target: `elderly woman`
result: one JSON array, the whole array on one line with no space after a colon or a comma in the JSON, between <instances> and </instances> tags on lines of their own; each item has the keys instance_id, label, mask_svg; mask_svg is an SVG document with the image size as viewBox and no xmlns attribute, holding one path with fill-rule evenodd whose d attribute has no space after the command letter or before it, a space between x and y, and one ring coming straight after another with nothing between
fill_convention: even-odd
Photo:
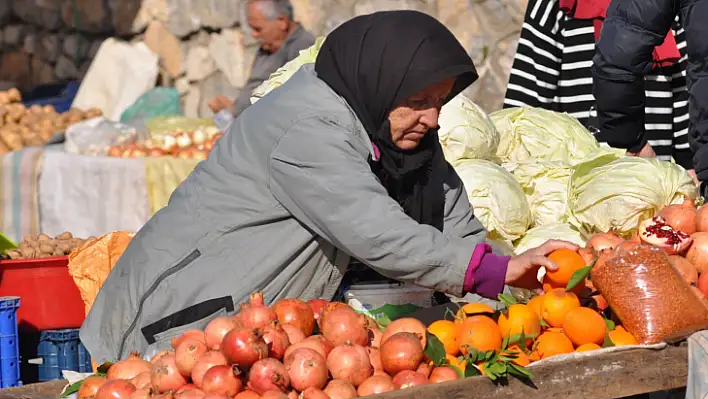
<instances>
[{"instance_id":1,"label":"elderly woman","mask_svg":"<svg viewBox=\"0 0 708 399\"><path fill-rule=\"evenodd\" d=\"M571 244L554 240L514 258L493 255L483 227L474 216L460 179L445 161L437 137L438 117L441 106L478 78L472 60L447 28L431 17L415 11L395 11L357 17L336 29L327 39L314 65L303 66L291 79L240 115L204 162L174 192L167 207L161 210L139 231L106 280L82 328L80 337L96 362L115 360L132 352L168 345L171 338L189 329L202 328L212 318L230 313L254 291L263 291L268 304L285 297L332 299L352 258L385 276L459 296L471 291L493 298L507 285L538 289L536 275L539 267L556 268L546 255L558 248L577 248Z\"/></svg>"}]
</instances>

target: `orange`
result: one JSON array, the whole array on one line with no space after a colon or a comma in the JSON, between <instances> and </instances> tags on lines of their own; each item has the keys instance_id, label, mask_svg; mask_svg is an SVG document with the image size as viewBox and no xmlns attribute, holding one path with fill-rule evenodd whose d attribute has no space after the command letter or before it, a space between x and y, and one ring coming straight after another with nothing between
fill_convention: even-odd
<instances>
[{"instance_id":1,"label":"orange","mask_svg":"<svg viewBox=\"0 0 708 399\"><path fill-rule=\"evenodd\" d=\"M482 376L485 376L486 374L485 369L484 362L477 362L475 365L475 366L480 372Z\"/></svg>"},{"instance_id":2,"label":"orange","mask_svg":"<svg viewBox=\"0 0 708 399\"><path fill-rule=\"evenodd\" d=\"M529 358L530 362L534 362L539 360L541 359L539 354L538 351L533 350L529 355Z\"/></svg>"},{"instance_id":3,"label":"orange","mask_svg":"<svg viewBox=\"0 0 708 399\"><path fill-rule=\"evenodd\" d=\"M634 336L630 333L622 326L618 326L613 330L608 333L609 338L615 346L637 345L639 343Z\"/></svg>"},{"instance_id":4,"label":"orange","mask_svg":"<svg viewBox=\"0 0 708 399\"><path fill-rule=\"evenodd\" d=\"M546 294L542 307L542 317L544 321L552 327L561 327L568 312L581 306L578 298L573 292L567 292L562 289L554 289Z\"/></svg>"},{"instance_id":5,"label":"orange","mask_svg":"<svg viewBox=\"0 0 708 399\"><path fill-rule=\"evenodd\" d=\"M577 252L569 249L562 248L552 252L548 257L551 260L558 266L558 269L554 271L547 271L544 278L549 283L554 286L566 286L575 272L586 266L585 261L581 255Z\"/></svg>"},{"instance_id":6,"label":"orange","mask_svg":"<svg viewBox=\"0 0 708 399\"><path fill-rule=\"evenodd\" d=\"M495 310L488 305L483 303L469 303L464 305L457 311L456 316L456 322L461 323L465 318L470 317L467 315L472 315L482 313L486 313L493 314Z\"/></svg>"},{"instance_id":7,"label":"orange","mask_svg":"<svg viewBox=\"0 0 708 399\"><path fill-rule=\"evenodd\" d=\"M465 360L461 360L454 356L452 356L448 354L446 357L448 364L454 366L458 368L464 373L467 363Z\"/></svg>"},{"instance_id":8,"label":"orange","mask_svg":"<svg viewBox=\"0 0 708 399\"><path fill-rule=\"evenodd\" d=\"M513 337L522 333L527 337L526 342L527 346L531 344L534 338L538 336L541 331L540 318L530 306L522 304L513 304L508 307L506 314L502 313L499 317L498 322L499 327L502 337Z\"/></svg>"},{"instance_id":9,"label":"orange","mask_svg":"<svg viewBox=\"0 0 708 399\"><path fill-rule=\"evenodd\" d=\"M588 344L585 344L577 347L575 351L576 352L584 352L597 350L602 349L602 347L596 344L592 343Z\"/></svg>"},{"instance_id":10,"label":"orange","mask_svg":"<svg viewBox=\"0 0 708 399\"><path fill-rule=\"evenodd\" d=\"M501 333L497 324L490 318L486 316L479 315L466 318L462 323L459 331L458 342L460 350L465 355L469 353L469 348L473 348L483 352L490 351L498 351L501 349L502 339Z\"/></svg>"},{"instance_id":11,"label":"orange","mask_svg":"<svg viewBox=\"0 0 708 399\"><path fill-rule=\"evenodd\" d=\"M449 320L437 320L428 327L427 331L438 338L443 345L447 354L454 356L459 355L458 332L459 325Z\"/></svg>"},{"instance_id":12,"label":"orange","mask_svg":"<svg viewBox=\"0 0 708 399\"><path fill-rule=\"evenodd\" d=\"M511 362L523 367L528 366L531 362L528 356L516 345L512 345L504 352L517 355L516 359Z\"/></svg>"},{"instance_id":13,"label":"orange","mask_svg":"<svg viewBox=\"0 0 708 399\"><path fill-rule=\"evenodd\" d=\"M565 290L568 284L563 284L561 285L553 283L550 283L548 279L544 275L543 282L543 292L547 293L555 289L561 289ZM573 292L576 296L580 297L584 296L587 292L586 288L582 282L579 283L568 292Z\"/></svg>"},{"instance_id":14,"label":"orange","mask_svg":"<svg viewBox=\"0 0 708 399\"><path fill-rule=\"evenodd\" d=\"M535 350L538 352L540 359L544 359L553 356L561 354L570 353L574 351L573 345L569 338L565 334L556 332L545 332L536 340Z\"/></svg>"},{"instance_id":15,"label":"orange","mask_svg":"<svg viewBox=\"0 0 708 399\"><path fill-rule=\"evenodd\" d=\"M573 343L574 345L579 346L592 343L600 345L604 342L607 328L603 317L595 311L589 308L579 307L568 312L563 323L563 331Z\"/></svg>"},{"instance_id":16,"label":"orange","mask_svg":"<svg viewBox=\"0 0 708 399\"><path fill-rule=\"evenodd\" d=\"M532 298L532 299L528 301L527 305L537 314L540 319L541 315L541 309L544 298L544 294L542 294Z\"/></svg>"},{"instance_id":17,"label":"orange","mask_svg":"<svg viewBox=\"0 0 708 399\"><path fill-rule=\"evenodd\" d=\"M562 328L556 327L549 327L543 332L553 332L564 333L564 330Z\"/></svg>"}]
</instances>

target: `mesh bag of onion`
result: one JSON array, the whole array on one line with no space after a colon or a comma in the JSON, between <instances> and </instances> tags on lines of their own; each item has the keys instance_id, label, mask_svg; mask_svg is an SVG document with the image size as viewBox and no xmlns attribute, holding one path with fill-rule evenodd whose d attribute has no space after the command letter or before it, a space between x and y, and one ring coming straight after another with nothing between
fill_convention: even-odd
<instances>
[{"instance_id":1,"label":"mesh bag of onion","mask_svg":"<svg viewBox=\"0 0 708 399\"><path fill-rule=\"evenodd\" d=\"M670 263L666 254L660 248L644 245L639 245L626 249L619 248L606 262L597 262L591 273L592 283L607 300L612 310L620 320L625 328L642 344L651 344L663 341L671 342L683 339L695 332L708 328L708 306L683 278L678 270Z\"/></svg>"}]
</instances>

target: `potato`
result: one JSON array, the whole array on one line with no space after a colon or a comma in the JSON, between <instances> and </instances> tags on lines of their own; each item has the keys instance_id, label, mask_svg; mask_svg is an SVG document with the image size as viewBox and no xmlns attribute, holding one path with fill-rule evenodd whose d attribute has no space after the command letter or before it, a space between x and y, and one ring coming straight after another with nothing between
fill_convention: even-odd
<instances>
[{"instance_id":1,"label":"potato","mask_svg":"<svg viewBox=\"0 0 708 399\"><path fill-rule=\"evenodd\" d=\"M29 112L35 114L39 114L43 112L43 108L41 105L35 104L31 106L30 105Z\"/></svg>"},{"instance_id":2,"label":"potato","mask_svg":"<svg viewBox=\"0 0 708 399\"><path fill-rule=\"evenodd\" d=\"M52 256L64 256L65 254L62 250L57 248L53 253Z\"/></svg>"},{"instance_id":3,"label":"potato","mask_svg":"<svg viewBox=\"0 0 708 399\"><path fill-rule=\"evenodd\" d=\"M102 111L99 109L95 107L93 107L86 111L86 114L87 118L92 118L97 117L102 115Z\"/></svg>"},{"instance_id":4,"label":"potato","mask_svg":"<svg viewBox=\"0 0 708 399\"><path fill-rule=\"evenodd\" d=\"M61 235L56 236L56 239L61 240L66 240L74 238L71 232L66 231L60 234Z\"/></svg>"},{"instance_id":5,"label":"potato","mask_svg":"<svg viewBox=\"0 0 708 399\"><path fill-rule=\"evenodd\" d=\"M9 250L8 249L7 254L11 259L20 259L22 256L22 252L21 254L20 250Z\"/></svg>"},{"instance_id":6,"label":"potato","mask_svg":"<svg viewBox=\"0 0 708 399\"><path fill-rule=\"evenodd\" d=\"M14 102L18 102L22 101L22 97L20 91L16 88L12 88L7 91L8 98L9 96L10 101Z\"/></svg>"},{"instance_id":7,"label":"potato","mask_svg":"<svg viewBox=\"0 0 708 399\"><path fill-rule=\"evenodd\" d=\"M52 245L48 243L42 243L39 249L42 254L46 255L50 255L54 253L55 249L56 248Z\"/></svg>"},{"instance_id":8,"label":"potato","mask_svg":"<svg viewBox=\"0 0 708 399\"><path fill-rule=\"evenodd\" d=\"M8 147L13 151L21 149L24 147L23 141L21 136L17 133L10 130L4 130L0 129L0 138L4 143Z\"/></svg>"},{"instance_id":9,"label":"potato","mask_svg":"<svg viewBox=\"0 0 708 399\"><path fill-rule=\"evenodd\" d=\"M52 238L46 234L41 234L37 237L37 241L48 241L52 240Z\"/></svg>"},{"instance_id":10,"label":"potato","mask_svg":"<svg viewBox=\"0 0 708 399\"><path fill-rule=\"evenodd\" d=\"M42 110L43 110L44 113L56 113L56 111L53 105L47 104L49 105L45 105Z\"/></svg>"},{"instance_id":11,"label":"potato","mask_svg":"<svg viewBox=\"0 0 708 399\"><path fill-rule=\"evenodd\" d=\"M64 254L68 254L71 252L72 248L71 243L67 241L61 241L56 247L56 249L64 253Z\"/></svg>"},{"instance_id":12,"label":"potato","mask_svg":"<svg viewBox=\"0 0 708 399\"><path fill-rule=\"evenodd\" d=\"M21 247L20 252L23 258L28 259L32 259L37 257L38 253L34 248L25 247L27 248L22 248Z\"/></svg>"}]
</instances>

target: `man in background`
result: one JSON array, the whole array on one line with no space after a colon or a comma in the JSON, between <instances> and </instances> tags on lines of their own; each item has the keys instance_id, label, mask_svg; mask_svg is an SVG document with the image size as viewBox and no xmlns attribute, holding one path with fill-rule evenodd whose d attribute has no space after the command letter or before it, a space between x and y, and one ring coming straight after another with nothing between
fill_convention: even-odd
<instances>
[{"instance_id":1,"label":"man in background","mask_svg":"<svg viewBox=\"0 0 708 399\"><path fill-rule=\"evenodd\" d=\"M253 38L258 40L260 47L253 62L249 79L235 102L223 96L216 97L209 102L209 106L215 114L229 107L235 118L250 105L250 94L274 72L288 62L297 57L300 51L312 46L315 42L314 36L303 28L299 23L293 20L294 16L293 7L289 0L248 0L247 5L247 18Z\"/></svg>"}]
</instances>

